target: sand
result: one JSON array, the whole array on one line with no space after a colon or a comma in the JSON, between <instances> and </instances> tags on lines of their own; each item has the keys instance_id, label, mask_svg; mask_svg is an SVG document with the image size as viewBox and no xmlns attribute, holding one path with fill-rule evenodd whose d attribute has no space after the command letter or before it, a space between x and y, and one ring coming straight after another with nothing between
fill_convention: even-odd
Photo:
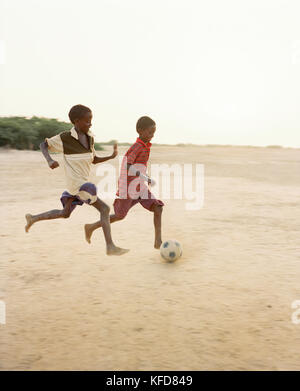
<instances>
[{"instance_id":1,"label":"sand","mask_svg":"<svg viewBox=\"0 0 300 391\"><path fill-rule=\"evenodd\" d=\"M43 222L34 225L28 234L24 233L25 213L35 214L60 207L59 198L64 188L63 168L51 171L47 166L40 152L2 150L0 154L1 180L1 197L0 297L6 304L6 325L0 324L0 370L300 370L300 324L292 323L292 302L300 299L299 235L300 151L295 149L231 147L168 147L154 146L151 155L151 163L203 163L205 167L205 197L203 209L195 211L185 210L185 200L166 200L163 215L163 239L176 238L183 246L183 258L172 264L165 263L153 246L154 237L152 215L139 205L132 209L125 220L111 226L116 245L130 248L130 252L122 257L106 257L102 230L96 232L91 245L84 241L83 227L85 223L97 221L95 208L85 205L77 208L70 218Z\"/></svg>"}]
</instances>

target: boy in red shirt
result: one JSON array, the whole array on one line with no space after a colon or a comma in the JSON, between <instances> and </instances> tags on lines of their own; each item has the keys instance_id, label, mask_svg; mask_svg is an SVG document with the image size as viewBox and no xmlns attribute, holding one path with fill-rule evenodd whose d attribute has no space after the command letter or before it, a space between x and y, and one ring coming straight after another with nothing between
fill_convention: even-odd
<instances>
[{"instance_id":1,"label":"boy in red shirt","mask_svg":"<svg viewBox=\"0 0 300 391\"><path fill-rule=\"evenodd\" d=\"M156 199L145 184L145 180L149 184L154 184L154 181L146 175L147 162L149 158L151 145L150 141L153 137L156 130L156 124L151 118L144 116L137 121L136 128L139 135L136 141L129 149L126 153L123 159L121 169L118 185L117 197L113 203L115 214L110 215L110 223L124 219L128 212L135 204L140 203L146 209L154 213L154 217L155 237L154 248L159 249L162 242L161 237L161 219L163 202ZM94 230L102 226L101 221L94 223L85 225L85 234L87 242L90 243L92 234Z\"/></svg>"}]
</instances>

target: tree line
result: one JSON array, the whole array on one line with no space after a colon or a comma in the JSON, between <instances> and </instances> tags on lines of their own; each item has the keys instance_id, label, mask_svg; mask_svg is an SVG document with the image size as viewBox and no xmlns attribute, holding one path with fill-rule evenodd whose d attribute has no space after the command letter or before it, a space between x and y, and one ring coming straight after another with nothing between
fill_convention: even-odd
<instances>
[{"instance_id":1,"label":"tree line","mask_svg":"<svg viewBox=\"0 0 300 391\"><path fill-rule=\"evenodd\" d=\"M0 117L0 147L5 147L23 150L23 149L38 150L41 142L47 137L51 137L63 131L68 130L72 127L72 124L56 120L58 119L52 119L36 117L29 118L23 117Z\"/></svg>"},{"instance_id":2,"label":"tree line","mask_svg":"<svg viewBox=\"0 0 300 391\"><path fill-rule=\"evenodd\" d=\"M66 130L70 130L73 125L72 124L54 119L43 118L35 116L31 118L21 117L0 117L0 147L4 147L22 150L38 150L41 142L44 141L46 137L49 138ZM99 150L103 149L100 143L95 143L95 148Z\"/></svg>"}]
</instances>

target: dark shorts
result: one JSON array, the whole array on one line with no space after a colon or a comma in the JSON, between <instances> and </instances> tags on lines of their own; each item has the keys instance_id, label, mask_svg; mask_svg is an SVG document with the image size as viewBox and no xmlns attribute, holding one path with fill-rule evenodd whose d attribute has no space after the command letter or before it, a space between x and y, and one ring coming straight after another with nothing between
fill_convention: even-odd
<instances>
[{"instance_id":1,"label":"dark shorts","mask_svg":"<svg viewBox=\"0 0 300 391\"><path fill-rule=\"evenodd\" d=\"M115 199L113 206L114 207L115 215L120 218L124 218L132 207L138 203L140 203L145 209L150 210L151 210L152 206L155 205L164 206L164 204L161 200L157 200L151 192L149 190L148 194L148 198L146 199L141 198L135 199L131 199L129 198L125 199L119 198Z\"/></svg>"},{"instance_id":2,"label":"dark shorts","mask_svg":"<svg viewBox=\"0 0 300 391\"><path fill-rule=\"evenodd\" d=\"M60 199L63 206L64 208L66 204L68 199L73 198L75 198L74 199L71 204L71 212L75 209L77 205L90 204L94 203L97 198L97 190L96 186L92 183L87 182L82 185L79 190L78 194L74 195L73 195L66 191L63 192L61 197Z\"/></svg>"}]
</instances>

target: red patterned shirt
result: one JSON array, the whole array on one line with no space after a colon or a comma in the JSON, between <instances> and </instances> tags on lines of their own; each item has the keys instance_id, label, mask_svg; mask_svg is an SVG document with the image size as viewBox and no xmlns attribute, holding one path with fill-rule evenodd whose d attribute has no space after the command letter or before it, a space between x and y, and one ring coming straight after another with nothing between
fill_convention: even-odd
<instances>
[{"instance_id":1,"label":"red patterned shirt","mask_svg":"<svg viewBox=\"0 0 300 391\"><path fill-rule=\"evenodd\" d=\"M146 145L140 138L137 138L136 142L129 148L124 157L122 162L120 175L118 183L118 187L117 196L120 196L120 198L127 198L128 194L128 188L131 182L137 178L139 178L135 175L128 175L127 164L134 165L133 169L134 168L144 174L146 174L147 164L149 157L150 153L150 149L152 144L149 141ZM140 191L140 186L138 185L133 187L137 188L133 195L130 187L130 198L137 198L135 197ZM131 174L131 172L128 173Z\"/></svg>"}]
</instances>

